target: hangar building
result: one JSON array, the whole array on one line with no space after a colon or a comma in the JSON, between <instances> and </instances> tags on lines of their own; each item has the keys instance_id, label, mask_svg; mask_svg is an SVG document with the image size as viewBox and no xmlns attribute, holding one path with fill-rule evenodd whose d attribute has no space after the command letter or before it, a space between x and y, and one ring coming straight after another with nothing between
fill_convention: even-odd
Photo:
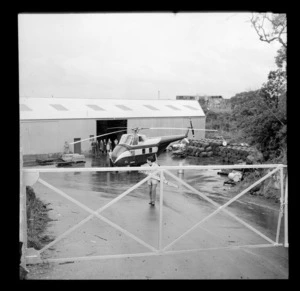
<instances>
[{"instance_id":1,"label":"hangar building","mask_svg":"<svg viewBox=\"0 0 300 291\"><path fill-rule=\"evenodd\" d=\"M22 149L24 157L46 155L50 156L62 153L64 149L64 141L71 142L82 140L82 142L70 146L70 150L75 153L88 154L91 149L91 140L84 140L90 137L99 135L115 131L122 130L114 127L126 127L129 134L134 127L151 127L186 128L190 125L189 121L191 118L194 128L205 129L205 115L198 101L192 100L142 100L108 99L89 99L67 98L20 98L20 145ZM140 132L150 137L180 134L185 133L187 129L146 129ZM120 140L121 135L127 132L126 131L103 137ZM205 131L195 131L195 139L205 137ZM193 137L189 132L189 138Z\"/></svg>"}]
</instances>

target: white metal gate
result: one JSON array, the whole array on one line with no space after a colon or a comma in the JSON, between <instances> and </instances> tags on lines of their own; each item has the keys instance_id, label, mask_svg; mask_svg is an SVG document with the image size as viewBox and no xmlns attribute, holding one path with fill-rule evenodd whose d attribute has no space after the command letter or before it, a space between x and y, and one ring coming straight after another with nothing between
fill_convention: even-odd
<instances>
[{"instance_id":1,"label":"white metal gate","mask_svg":"<svg viewBox=\"0 0 300 291\"><path fill-rule=\"evenodd\" d=\"M139 167L97 168L29 168L21 170L21 187L20 212L21 216L20 225L20 232L21 240L24 244L24 250L23 263L39 263L43 261L52 262L58 262L101 259L129 257L161 255L205 250L200 248L196 249L181 250L175 251L170 249L176 242L180 240L200 225L221 211L233 218L246 227L254 232L269 243L264 244L236 246L230 246L224 248L257 247L264 247L281 246L288 247L288 196L287 177L285 184L283 171L286 166L281 164L271 165L224 165L202 166L162 166L157 169L146 167ZM101 215L102 210L103 211L118 201L152 177L158 173L162 182L167 175L172 178L213 205L216 209L187 230L173 241L164 247L162 243L162 235L164 188L164 183L160 183L160 190L159 201L160 205L159 220L159 224L158 249L152 246L138 237ZM27 249L26 200L26 185L32 185L38 182L51 189L83 209L90 214L80 222L69 229L40 250ZM108 203L95 211L60 190L39 177L39 173L46 172L50 173L75 172L96 172L134 171L152 171L152 173ZM41 259L41 254L69 234L88 221L95 216L147 248L149 252L130 254L103 255L101 256L88 256L65 258L57 258ZM281 193L280 204L280 210L278 220L276 237L275 241L271 239L226 209L230 204L238 199L254 187L274 174L279 171L280 173L280 189ZM172 170L188 170L223 169L242 169L257 168L272 169L270 172L237 195L222 206L217 203L169 171ZM279 244L279 236L282 218L284 213L284 244Z\"/></svg>"}]
</instances>

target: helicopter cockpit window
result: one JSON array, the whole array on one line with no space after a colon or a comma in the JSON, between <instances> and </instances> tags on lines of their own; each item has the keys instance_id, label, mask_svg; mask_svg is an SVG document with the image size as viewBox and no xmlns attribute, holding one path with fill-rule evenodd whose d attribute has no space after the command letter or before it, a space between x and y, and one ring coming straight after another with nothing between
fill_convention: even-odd
<instances>
[{"instance_id":1,"label":"helicopter cockpit window","mask_svg":"<svg viewBox=\"0 0 300 291\"><path fill-rule=\"evenodd\" d=\"M133 136L131 135L124 135L121 137L120 144L122 143L123 144L131 145L133 138Z\"/></svg>"}]
</instances>

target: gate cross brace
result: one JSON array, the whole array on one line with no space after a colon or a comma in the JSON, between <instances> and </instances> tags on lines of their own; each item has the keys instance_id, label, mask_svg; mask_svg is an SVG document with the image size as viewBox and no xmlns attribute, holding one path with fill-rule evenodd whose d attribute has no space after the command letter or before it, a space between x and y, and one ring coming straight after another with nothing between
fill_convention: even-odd
<instances>
[{"instance_id":1,"label":"gate cross brace","mask_svg":"<svg viewBox=\"0 0 300 291\"><path fill-rule=\"evenodd\" d=\"M224 208L236 200L247 192L261 182L266 179L280 169L279 165L272 171L247 188L246 189L223 205L221 206L217 203L212 200L205 195L198 191L194 188L167 170L163 170L169 175L182 184L197 194L217 207L217 210L216 210L207 216L203 218L200 222L197 223L183 234L176 239L165 247L162 251L166 251L168 249L184 236L185 236L205 221L207 220L217 213L222 210L227 214L234 218L241 223L271 243L275 245L278 244L272 240L239 218Z\"/></svg>"},{"instance_id":2,"label":"gate cross brace","mask_svg":"<svg viewBox=\"0 0 300 291\"><path fill-rule=\"evenodd\" d=\"M40 178L39 178L38 182L39 182L74 203L85 210L90 213L90 215L74 226L62 234L53 241L38 251L38 255L59 241L64 237L82 225L95 216L104 221L110 225L143 245L152 251L157 252L158 250L137 237L101 215L99 213L119 200L132 191L152 177L149 175L132 187L121 194L116 198L111 201L104 206L94 211L85 205L48 183ZM154 175L159 171L157 170L151 175Z\"/></svg>"}]
</instances>

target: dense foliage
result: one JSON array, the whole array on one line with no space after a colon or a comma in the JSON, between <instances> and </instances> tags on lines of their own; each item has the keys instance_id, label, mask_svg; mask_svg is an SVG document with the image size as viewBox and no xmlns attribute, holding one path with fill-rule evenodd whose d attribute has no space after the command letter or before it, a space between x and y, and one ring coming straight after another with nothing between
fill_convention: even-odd
<instances>
[{"instance_id":1,"label":"dense foliage","mask_svg":"<svg viewBox=\"0 0 300 291\"><path fill-rule=\"evenodd\" d=\"M270 73L270 82L267 82L261 90L242 92L237 94L231 98L232 113L208 111L206 114L206 128L213 129L217 129L219 134L233 142L246 142L260 150L264 154L265 161L273 162L281 162L286 164L287 138L287 125L286 102L286 90L279 95L275 95L271 98L271 94L274 88L268 88L273 82L273 73Z\"/></svg>"},{"instance_id":2,"label":"dense foliage","mask_svg":"<svg viewBox=\"0 0 300 291\"><path fill-rule=\"evenodd\" d=\"M217 129L224 137L229 139L234 142L246 142L253 146L257 147L264 155L265 161L270 162L274 162L287 163L287 122L286 103L287 99L286 92L286 73L280 69L269 72L268 80L260 90L243 92L237 94L231 98L231 114L227 112L217 113L213 111L207 111L206 116L206 127L210 129Z\"/></svg>"},{"instance_id":3,"label":"dense foliage","mask_svg":"<svg viewBox=\"0 0 300 291\"><path fill-rule=\"evenodd\" d=\"M239 129L241 129L244 136L250 144L255 145L264 155L265 160L270 161L275 160L279 160L286 163L287 120L286 113L286 93L281 94L279 98L277 98L276 102L272 100L268 103L264 100L268 97L265 96L265 91L260 90L238 94L238 103L233 107L232 117L235 121Z\"/></svg>"}]
</instances>

